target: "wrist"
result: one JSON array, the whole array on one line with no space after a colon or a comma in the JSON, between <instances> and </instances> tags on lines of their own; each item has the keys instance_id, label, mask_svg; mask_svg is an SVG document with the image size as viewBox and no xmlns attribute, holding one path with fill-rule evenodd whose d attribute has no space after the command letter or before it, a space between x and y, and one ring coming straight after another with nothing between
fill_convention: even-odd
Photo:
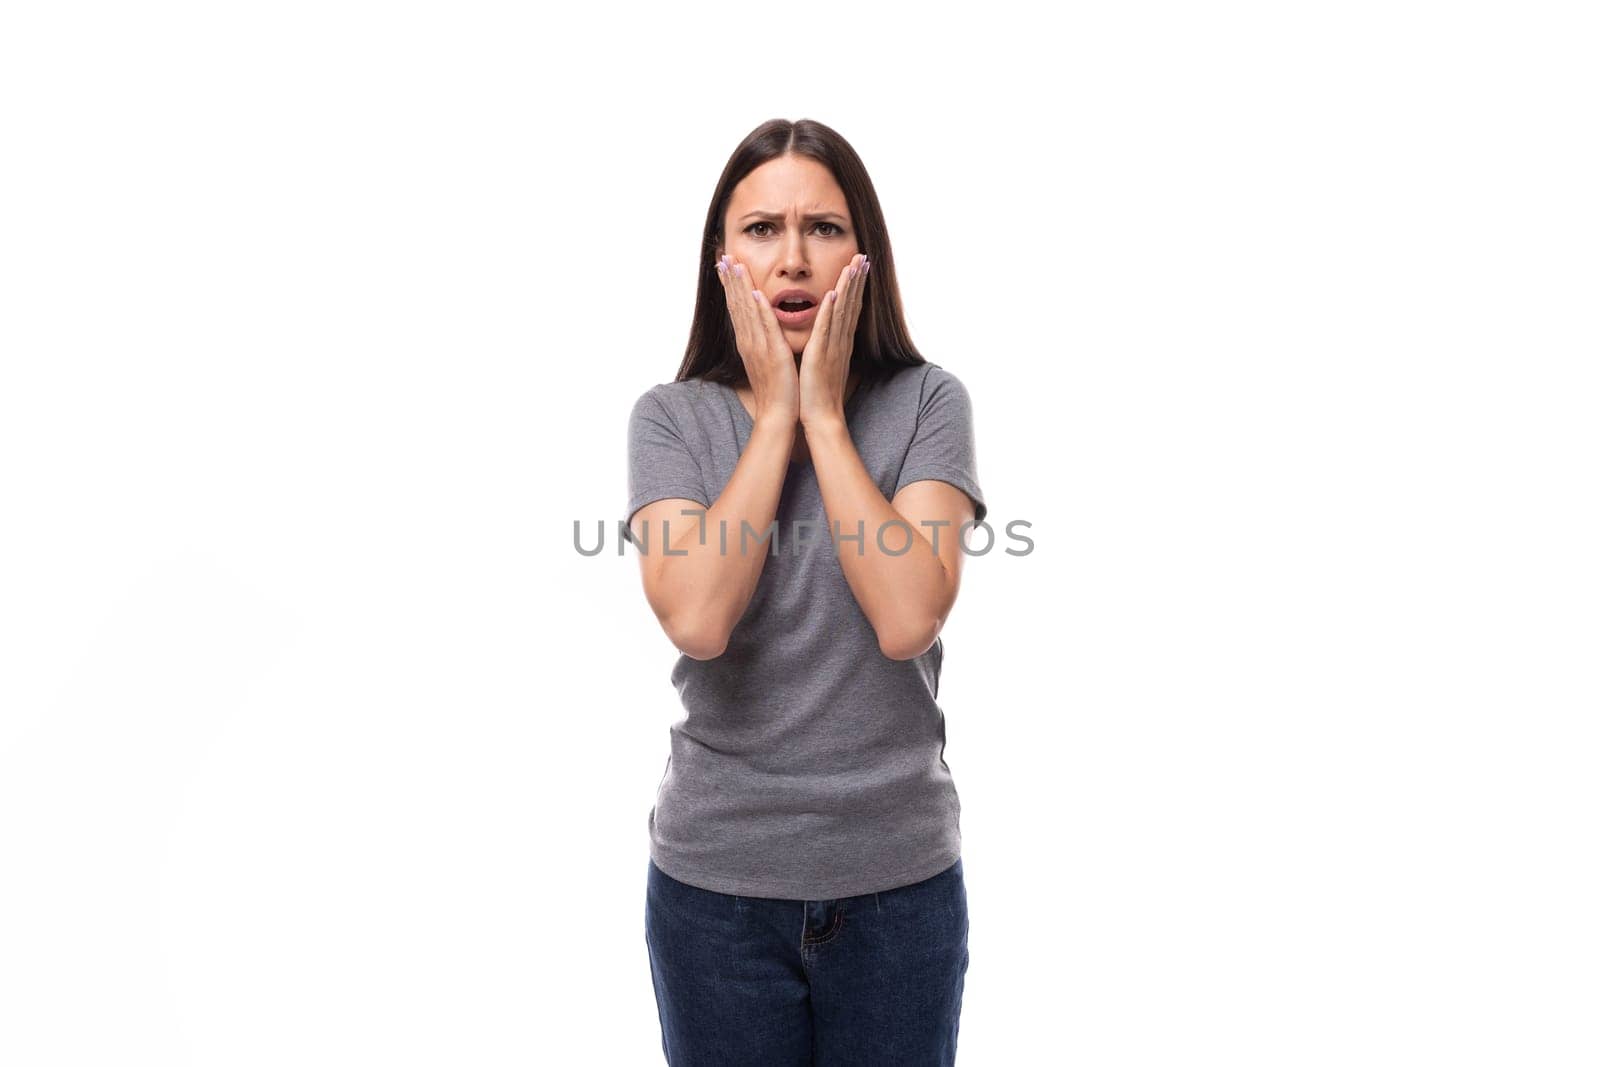
<instances>
[{"instance_id":1,"label":"wrist","mask_svg":"<svg viewBox=\"0 0 1600 1067\"><path fill-rule=\"evenodd\" d=\"M764 412L753 419L754 432L767 436L781 436L792 437L800 424L796 413L770 410Z\"/></svg>"},{"instance_id":2,"label":"wrist","mask_svg":"<svg viewBox=\"0 0 1600 1067\"><path fill-rule=\"evenodd\" d=\"M818 440L830 436L848 436L847 425L842 412L829 412L808 417L802 414L800 421L808 440Z\"/></svg>"}]
</instances>

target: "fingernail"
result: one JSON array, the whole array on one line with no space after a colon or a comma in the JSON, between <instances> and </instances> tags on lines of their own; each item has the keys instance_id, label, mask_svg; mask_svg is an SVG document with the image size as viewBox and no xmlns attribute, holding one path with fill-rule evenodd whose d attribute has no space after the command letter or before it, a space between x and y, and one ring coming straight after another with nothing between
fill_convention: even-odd
<instances>
[{"instance_id":1,"label":"fingernail","mask_svg":"<svg viewBox=\"0 0 1600 1067\"><path fill-rule=\"evenodd\" d=\"M733 269L736 276L742 278L744 275L744 269L742 264L736 264Z\"/></svg>"}]
</instances>

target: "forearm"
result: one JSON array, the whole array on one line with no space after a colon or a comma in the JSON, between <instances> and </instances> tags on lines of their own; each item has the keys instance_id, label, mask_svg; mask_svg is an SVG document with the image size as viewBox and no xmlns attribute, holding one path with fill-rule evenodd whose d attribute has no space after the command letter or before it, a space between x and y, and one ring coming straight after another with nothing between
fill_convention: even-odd
<instances>
[{"instance_id":1,"label":"forearm","mask_svg":"<svg viewBox=\"0 0 1600 1067\"><path fill-rule=\"evenodd\" d=\"M702 515L693 513L669 520L670 546L662 554L657 579L664 603L672 605L665 622L671 632L697 634L701 645L717 656L752 599L771 547L771 534L796 435L794 420L758 420L748 443L722 493Z\"/></svg>"},{"instance_id":2,"label":"forearm","mask_svg":"<svg viewBox=\"0 0 1600 1067\"><path fill-rule=\"evenodd\" d=\"M863 464L843 421L807 425L805 431L830 533L837 527L840 536L835 545L843 572L857 602L877 633L881 650L892 658L902 659L921 654L934 642L940 622L949 610L955 582L923 530L915 528L886 499ZM955 531L934 527L934 537L955 536ZM861 532L861 540L843 540Z\"/></svg>"}]
</instances>

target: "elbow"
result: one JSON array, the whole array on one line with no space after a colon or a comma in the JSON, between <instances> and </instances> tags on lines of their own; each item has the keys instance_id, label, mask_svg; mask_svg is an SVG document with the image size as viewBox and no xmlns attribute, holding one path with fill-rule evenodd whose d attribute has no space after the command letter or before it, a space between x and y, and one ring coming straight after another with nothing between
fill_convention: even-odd
<instances>
[{"instance_id":1,"label":"elbow","mask_svg":"<svg viewBox=\"0 0 1600 1067\"><path fill-rule=\"evenodd\" d=\"M679 650L692 659L699 661L708 661L721 657L726 650L727 641L695 644L676 643Z\"/></svg>"},{"instance_id":2,"label":"elbow","mask_svg":"<svg viewBox=\"0 0 1600 1067\"><path fill-rule=\"evenodd\" d=\"M692 659L703 661L718 658L726 651L729 635L703 625L669 624L665 628L675 647Z\"/></svg>"},{"instance_id":3,"label":"elbow","mask_svg":"<svg viewBox=\"0 0 1600 1067\"><path fill-rule=\"evenodd\" d=\"M662 631L679 651L693 659L700 660L715 659L723 654L730 640L731 628L717 625L710 611L701 604L690 602L685 598L668 598L658 587L646 582L647 598Z\"/></svg>"},{"instance_id":4,"label":"elbow","mask_svg":"<svg viewBox=\"0 0 1600 1067\"><path fill-rule=\"evenodd\" d=\"M937 636L939 627L933 623L926 626L902 630L894 633L879 631L879 645L881 653L888 659L902 661L913 659L927 652L932 646Z\"/></svg>"}]
</instances>

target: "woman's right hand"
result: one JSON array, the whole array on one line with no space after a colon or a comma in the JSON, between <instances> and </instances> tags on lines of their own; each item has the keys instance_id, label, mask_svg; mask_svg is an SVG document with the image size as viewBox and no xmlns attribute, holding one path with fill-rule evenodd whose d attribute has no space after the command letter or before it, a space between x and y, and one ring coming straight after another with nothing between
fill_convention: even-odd
<instances>
[{"instance_id":1,"label":"woman's right hand","mask_svg":"<svg viewBox=\"0 0 1600 1067\"><path fill-rule=\"evenodd\" d=\"M795 356L770 305L753 285L748 272L742 264L725 255L718 261L718 273L722 282L739 352L753 393L756 419L798 423L800 403L799 379Z\"/></svg>"}]
</instances>

